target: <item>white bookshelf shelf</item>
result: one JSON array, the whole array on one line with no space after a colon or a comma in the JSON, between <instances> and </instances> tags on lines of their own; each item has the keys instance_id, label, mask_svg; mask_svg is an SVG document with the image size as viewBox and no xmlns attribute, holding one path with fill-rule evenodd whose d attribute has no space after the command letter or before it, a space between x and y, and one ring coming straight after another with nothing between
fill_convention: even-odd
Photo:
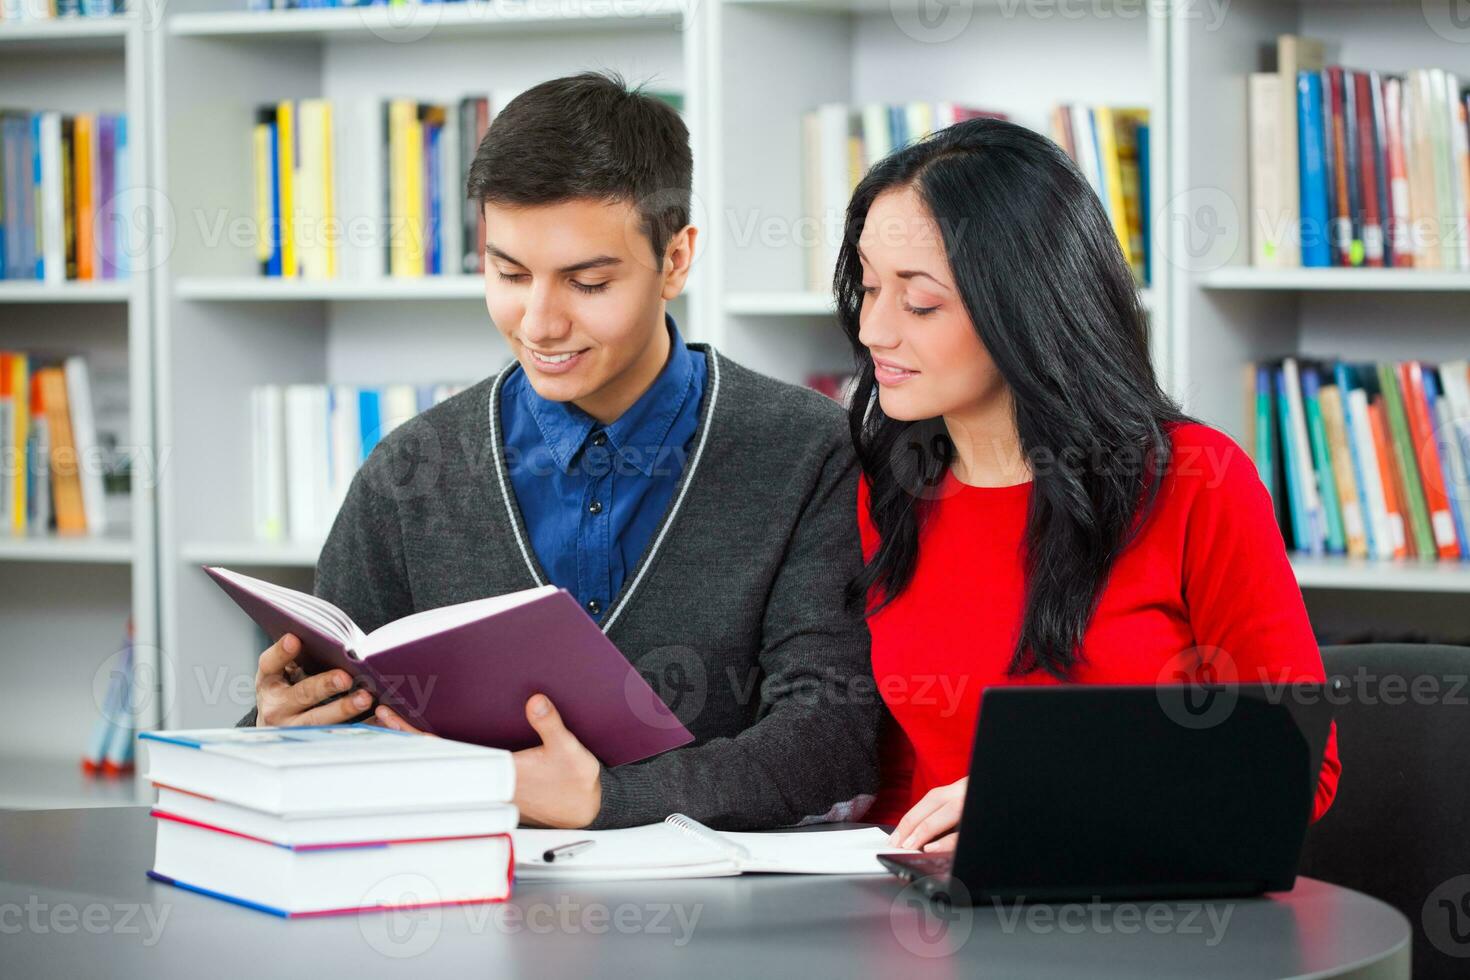
<instances>
[{"instance_id":1,"label":"white bookshelf shelf","mask_svg":"<svg viewBox=\"0 0 1470 980\"><path fill-rule=\"evenodd\" d=\"M81 770L79 758L62 758L21 755L0 755L0 809L45 809L131 805L151 803L154 797L152 788L134 774L110 778L88 776ZM79 746L85 733L76 735Z\"/></svg>"},{"instance_id":2,"label":"white bookshelf shelf","mask_svg":"<svg viewBox=\"0 0 1470 980\"><path fill-rule=\"evenodd\" d=\"M1470 563L1458 562L1375 561L1334 556L1313 557L1293 554L1291 560L1301 588L1452 593L1470 593Z\"/></svg>"},{"instance_id":3,"label":"white bookshelf shelf","mask_svg":"<svg viewBox=\"0 0 1470 980\"><path fill-rule=\"evenodd\" d=\"M1470 272L1403 268L1319 268L1267 269L1251 267L1228 267L1211 271L1201 277L1200 284L1208 289L1221 290L1350 291L1394 291L1419 292L1470 291Z\"/></svg>"},{"instance_id":4,"label":"white bookshelf shelf","mask_svg":"<svg viewBox=\"0 0 1470 980\"><path fill-rule=\"evenodd\" d=\"M284 279L272 277L185 277L178 280L175 289L178 298L195 301L234 302L322 301L449 300L470 299L483 301L484 285L482 277L474 274L413 278L385 278L362 280L340 279L330 280Z\"/></svg>"},{"instance_id":5,"label":"white bookshelf shelf","mask_svg":"<svg viewBox=\"0 0 1470 980\"><path fill-rule=\"evenodd\" d=\"M0 49L6 50L52 48L122 48L127 33L141 22L136 15L117 15L108 17L90 17L10 22L0 23Z\"/></svg>"},{"instance_id":6,"label":"white bookshelf shelf","mask_svg":"<svg viewBox=\"0 0 1470 980\"><path fill-rule=\"evenodd\" d=\"M133 541L127 535L91 535L65 536L52 534L43 536L0 536L0 562L32 561L37 562L61 562L107 564L130 564L134 556Z\"/></svg>"},{"instance_id":7,"label":"white bookshelf shelf","mask_svg":"<svg viewBox=\"0 0 1470 980\"><path fill-rule=\"evenodd\" d=\"M275 567L279 568L314 567L322 546L322 542L197 541L184 544L180 550L180 560L193 564L223 565L233 567Z\"/></svg>"},{"instance_id":8,"label":"white bookshelf shelf","mask_svg":"<svg viewBox=\"0 0 1470 980\"><path fill-rule=\"evenodd\" d=\"M55 284L36 281L10 281L0 282L0 305L11 303L127 303L133 296L136 288L134 280L70 281Z\"/></svg>"},{"instance_id":9,"label":"white bookshelf shelf","mask_svg":"<svg viewBox=\"0 0 1470 980\"><path fill-rule=\"evenodd\" d=\"M421 40L439 32L455 36L477 31L493 32L520 31L544 32L629 29L634 30L677 26L683 19L683 6L673 0L641 0L635 3L575 2L554 3L538 0L520 3L503 2L421 3L406 5L260 11L205 12L178 14L168 19L169 32L178 36L229 38L312 39L335 37L388 41Z\"/></svg>"}]
</instances>

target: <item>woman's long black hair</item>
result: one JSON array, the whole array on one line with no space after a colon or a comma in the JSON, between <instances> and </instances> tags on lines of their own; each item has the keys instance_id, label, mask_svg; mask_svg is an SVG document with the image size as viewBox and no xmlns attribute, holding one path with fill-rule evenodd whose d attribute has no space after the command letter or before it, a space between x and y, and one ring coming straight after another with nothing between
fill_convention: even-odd
<instances>
[{"instance_id":1,"label":"woman's long black hair","mask_svg":"<svg viewBox=\"0 0 1470 980\"><path fill-rule=\"evenodd\" d=\"M923 515L955 454L942 419L908 422L887 418L878 403L872 357L858 339L863 275L856 247L870 207L880 193L901 188L914 188L938 226L958 291L978 335L1011 392L1021 449L1034 474L1024 542L1025 608L1009 671L1012 675L1041 670L1065 680L1082 657L1081 643L1114 561L1140 529L1155 503L1169 457L1168 423L1189 420L1159 386L1149 355L1147 319L1111 222L1085 178L1056 144L1026 127L982 117L953 125L878 162L860 182L849 205L834 280L839 321L853 346L859 369L849 415L852 438L870 490L869 512L881 542L872 559L848 587L849 602L880 608L909 586L916 566Z\"/></svg>"}]
</instances>

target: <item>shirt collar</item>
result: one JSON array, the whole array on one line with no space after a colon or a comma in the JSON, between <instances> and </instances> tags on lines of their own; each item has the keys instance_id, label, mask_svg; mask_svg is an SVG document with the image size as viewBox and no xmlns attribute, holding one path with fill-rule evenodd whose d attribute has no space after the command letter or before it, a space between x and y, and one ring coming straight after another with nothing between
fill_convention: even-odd
<instances>
[{"instance_id":1,"label":"shirt collar","mask_svg":"<svg viewBox=\"0 0 1470 980\"><path fill-rule=\"evenodd\" d=\"M669 431L689 394L693 375L692 355L686 346L672 317L666 313L665 324L670 334L671 348L667 362L651 386L616 420L602 428L611 444L621 457L646 476L651 475ZM593 430L600 427L596 419L569 402L555 402L539 396L530 384L522 385L522 400L537 423L545 443L557 465L566 473L570 470Z\"/></svg>"}]
</instances>

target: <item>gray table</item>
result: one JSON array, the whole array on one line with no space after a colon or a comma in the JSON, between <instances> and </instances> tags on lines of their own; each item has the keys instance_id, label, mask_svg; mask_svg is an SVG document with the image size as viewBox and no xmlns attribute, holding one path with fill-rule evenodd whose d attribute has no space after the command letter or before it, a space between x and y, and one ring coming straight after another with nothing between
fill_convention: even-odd
<instances>
[{"instance_id":1,"label":"gray table","mask_svg":"<svg viewBox=\"0 0 1470 980\"><path fill-rule=\"evenodd\" d=\"M153 825L145 807L0 813L0 975L6 978L107 976L160 978L429 976L686 978L875 976L1252 978L1295 976L1408 978L1411 928L1403 916L1375 898L1310 879L1300 879L1292 893L1239 901L983 907L938 919L891 877L759 876L684 881L517 885L510 903L288 921L159 884L144 877L153 855Z\"/></svg>"}]
</instances>

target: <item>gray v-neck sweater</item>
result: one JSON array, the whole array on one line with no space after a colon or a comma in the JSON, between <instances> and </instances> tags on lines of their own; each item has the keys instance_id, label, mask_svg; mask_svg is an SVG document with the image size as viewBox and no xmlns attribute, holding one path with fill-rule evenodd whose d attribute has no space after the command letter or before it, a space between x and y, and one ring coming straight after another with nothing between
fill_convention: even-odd
<instances>
[{"instance_id":1,"label":"gray v-neck sweater","mask_svg":"<svg viewBox=\"0 0 1470 980\"><path fill-rule=\"evenodd\" d=\"M859 817L877 787L876 741L882 711L871 676L868 633L861 616L844 609L843 588L863 563L856 522L856 465L840 407L816 392L767 378L730 361L705 344L688 345L707 358L708 378L689 455L669 509L603 621L604 630L695 736L693 745L601 773L602 806L593 828L653 823L676 811L725 829L773 827ZM499 394L514 365L422 413L383 438L355 477L318 560L314 592L341 607L365 632L414 612L546 584L511 489L499 423Z\"/></svg>"}]
</instances>

